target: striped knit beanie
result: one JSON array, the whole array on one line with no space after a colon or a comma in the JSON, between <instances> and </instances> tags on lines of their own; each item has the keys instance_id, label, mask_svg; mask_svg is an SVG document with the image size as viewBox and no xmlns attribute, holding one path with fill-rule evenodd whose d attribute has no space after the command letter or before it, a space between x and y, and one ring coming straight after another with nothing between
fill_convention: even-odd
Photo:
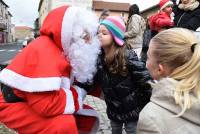
<instances>
[{"instance_id":1,"label":"striped knit beanie","mask_svg":"<svg viewBox=\"0 0 200 134\"><path fill-rule=\"evenodd\" d=\"M122 18L115 16L108 16L107 18L100 22L100 25L103 25L109 30L113 37L115 41L119 46L123 46L124 44L124 38L125 28L125 24L123 20L122 19Z\"/></svg>"}]
</instances>

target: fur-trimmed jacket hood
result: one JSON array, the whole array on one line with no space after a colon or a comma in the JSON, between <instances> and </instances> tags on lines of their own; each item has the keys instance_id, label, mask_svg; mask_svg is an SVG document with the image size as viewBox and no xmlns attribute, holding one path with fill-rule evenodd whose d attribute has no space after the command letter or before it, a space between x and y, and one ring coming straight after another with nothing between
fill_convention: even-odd
<instances>
[{"instance_id":1,"label":"fur-trimmed jacket hood","mask_svg":"<svg viewBox=\"0 0 200 134\"><path fill-rule=\"evenodd\" d=\"M190 109L186 110L184 114L183 115L179 117L175 117L175 115L179 114L181 112L181 108L179 105L175 104L175 100L173 94L173 92L175 88L178 83L179 82L175 80L170 78L165 78L156 83L152 84L153 90L151 98L151 102L147 104L141 112L140 114L138 123L137 128L137 134L151 134L149 133L158 134L195 134L199 133L200 129L200 101L196 101L191 107Z\"/></svg>"}]
</instances>

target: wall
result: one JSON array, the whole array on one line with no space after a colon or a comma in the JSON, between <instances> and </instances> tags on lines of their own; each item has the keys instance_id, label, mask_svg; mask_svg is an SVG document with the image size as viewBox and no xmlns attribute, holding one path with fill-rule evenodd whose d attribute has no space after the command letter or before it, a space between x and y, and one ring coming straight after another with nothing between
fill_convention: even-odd
<instances>
[{"instance_id":1,"label":"wall","mask_svg":"<svg viewBox=\"0 0 200 134\"><path fill-rule=\"evenodd\" d=\"M51 11L51 10L63 5L72 5L74 1L76 4L76 6L80 6L90 8L91 10L92 6L92 0L83 0L85 1L81 0L43 0L43 3L42 1L39 13L39 26L41 27L42 24L49 11Z\"/></svg>"}]
</instances>

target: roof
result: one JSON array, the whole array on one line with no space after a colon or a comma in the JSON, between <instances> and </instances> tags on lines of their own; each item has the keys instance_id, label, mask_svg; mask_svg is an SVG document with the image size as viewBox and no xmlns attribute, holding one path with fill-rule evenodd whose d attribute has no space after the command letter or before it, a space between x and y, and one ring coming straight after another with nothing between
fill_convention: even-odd
<instances>
[{"instance_id":1,"label":"roof","mask_svg":"<svg viewBox=\"0 0 200 134\"><path fill-rule=\"evenodd\" d=\"M93 9L96 10L102 10L107 9L111 11L123 11L128 12L130 5L130 3L115 2L110 2L98 0L93 0Z\"/></svg>"},{"instance_id":2,"label":"roof","mask_svg":"<svg viewBox=\"0 0 200 134\"><path fill-rule=\"evenodd\" d=\"M9 10L8 13L11 17L13 17L11 13L10 12Z\"/></svg>"},{"instance_id":3,"label":"roof","mask_svg":"<svg viewBox=\"0 0 200 134\"><path fill-rule=\"evenodd\" d=\"M26 29L33 30L33 28L26 26L15 26L15 29L20 30Z\"/></svg>"},{"instance_id":4,"label":"roof","mask_svg":"<svg viewBox=\"0 0 200 134\"><path fill-rule=\"evenodd\" d=\"M8 9L10 7L2 0L0 0L0 2L4 4Z\"/></svg>"},{"instance_id":5,"label":"roof","mask_svg":"<svg viewBox=\"0 0 200 134\"><path fill-rule=\"evenodd\" d=\"M40 0L38 8L38 11L39 13L43 0Z\"/></svg>"},{"instance_id":6,"label":"roof","mask_svg":"<svg viewBox=\"0 0 200 134\"><path fill-rule=\"evenodd\" d=\"M155 4L157 5L154 5L148 8L141 11L141 13L143 13L153 9L158 7L159 5L160 4Z\"/></svg>"}]
</instances>

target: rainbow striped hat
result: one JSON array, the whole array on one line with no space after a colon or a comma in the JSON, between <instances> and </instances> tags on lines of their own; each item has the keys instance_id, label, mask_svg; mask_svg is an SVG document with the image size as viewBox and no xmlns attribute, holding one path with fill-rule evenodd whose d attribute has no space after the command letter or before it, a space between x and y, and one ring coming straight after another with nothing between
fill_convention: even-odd
<instances>
[{"instance_id":1,"label":"rainbow striped hat","mask_svg":"<svg viewBox=\"0 0 200 134\"><path fill-rule=\"evenodd\" d=\"M125 28L125 24L123 20L122 19L122 18L115 16L108 16L107 18L100 22L100 25L104 25L111 33L115 41L119 46L123 46L124 44L124 38Z\"/></svg>"}]
</instances>

